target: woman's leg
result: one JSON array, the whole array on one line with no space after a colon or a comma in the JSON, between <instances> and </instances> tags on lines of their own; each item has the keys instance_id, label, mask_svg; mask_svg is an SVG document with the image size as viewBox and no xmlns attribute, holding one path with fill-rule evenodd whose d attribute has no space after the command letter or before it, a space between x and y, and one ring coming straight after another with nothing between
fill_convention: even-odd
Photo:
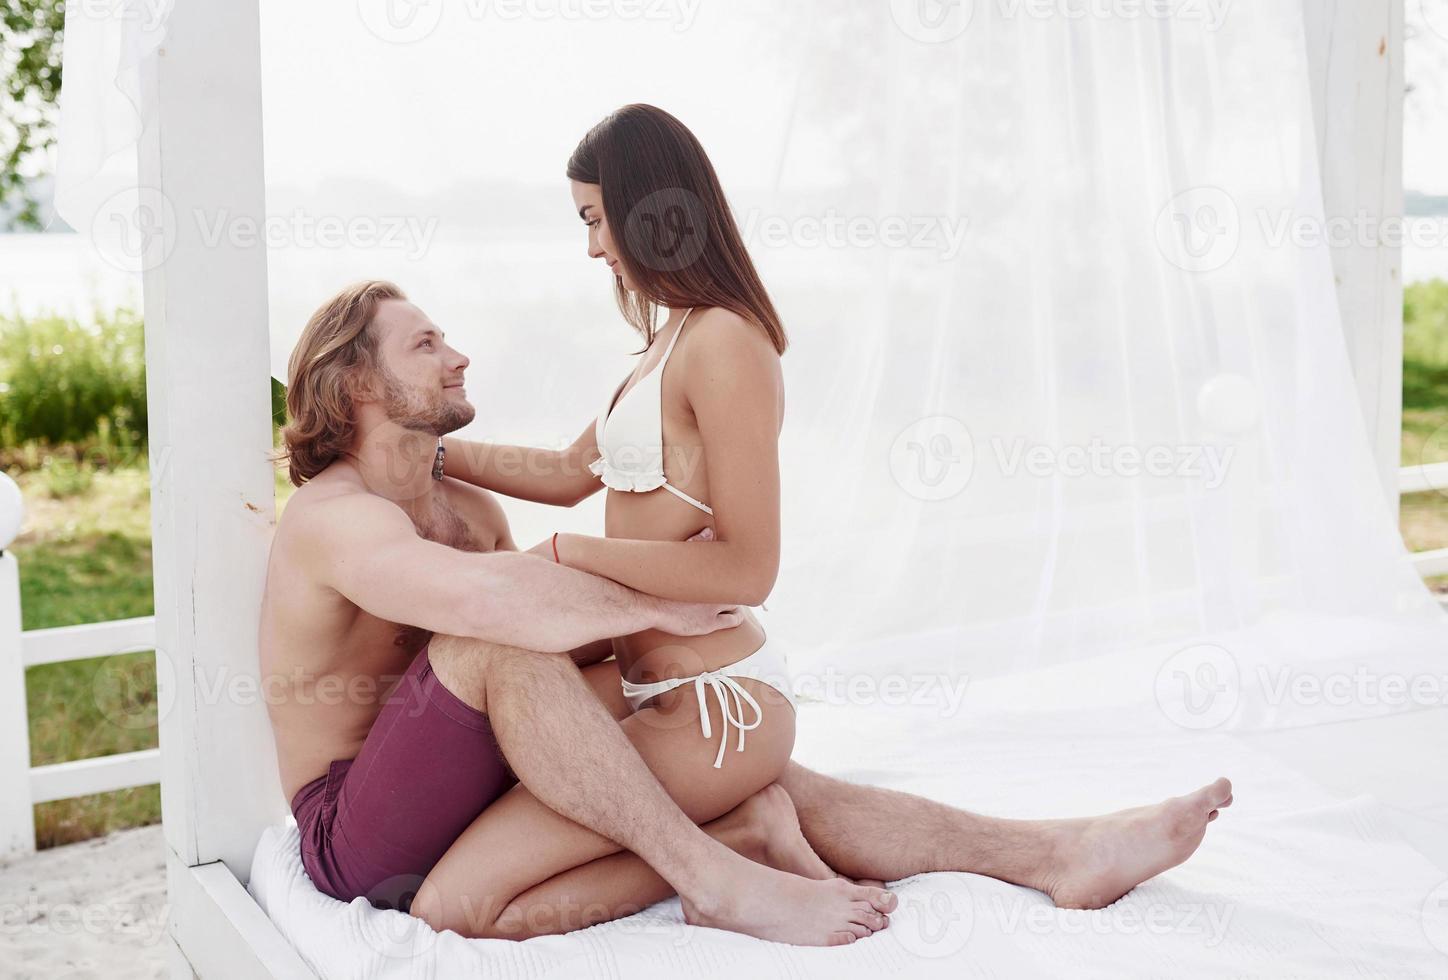
<instances>
[{"instance_id":1,"label":"woman's leg","mask_svg":"<svg viewBox=\"0 0 1448 980\"><path fill-rule=\"evenodd\" d=\"M631 852L619 851L557 875L519 895L499 917L503 923L522 922L525 936L564 933L631 914L675 894L673 888L652 868ZM771 784L724 816L702 827L704 831L737 852L765 866L815 880L828 880L836 877L804 840L791 798L778 784ZM856 939L888 925L888 918L877 914L868 916L868 927L856 930Z\"/></svg>"},{"instance_id":2,"label":"woman's leg","mask_svg":"<svg viewBox=\"0 0 1448 980\"><path fill-rule=\"evenodd\" d=\"M610 881L605 894L592 890L602 882L595 873L525 898L534 887L619 850L614 842L560 816L519 785L487 809L463 833L428 876L412 905L413 912L439 930L450 929L469 936L519 938L566 929L581 909L588 908L591 922L627 913L656 899L657 886L618 905L619 892ZM791 706L769 686L744 680L764 711L761 725L747 734L745 751L737 753L731 743L721 770L712 768L723 723L717 704L708 703L714 737L707 740L701 736L697 703L692 687L680 688L620 722L628 738L683 812L698 823L713 821L772 783L787 763L794 739L794 716ZM882 918L869 903L879 890L861 888L845 897L859 904L860 934ZM639 876L630 878L648 887L652 883Z\"/></svg>"}]
</instances>

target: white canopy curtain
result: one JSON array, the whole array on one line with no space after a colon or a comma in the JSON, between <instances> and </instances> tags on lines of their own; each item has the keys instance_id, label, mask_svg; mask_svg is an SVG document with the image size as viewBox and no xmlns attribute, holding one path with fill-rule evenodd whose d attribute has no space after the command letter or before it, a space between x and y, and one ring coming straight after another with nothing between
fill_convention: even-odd
<instances>
[{"instance_id":1,"label":"white canopy curtain","mask_svg":"<svg viewBox=\"0 0 1448 980\"><path fill-rule=\"evenodd\" d=\"M1175 649L1211 640L1242 661L1265 647L1315 660L1436 663L1446 643L1442 616L1407 562L1374 474L1348 368L1327 250L1300 229L1323 221L1299 4L1293 0L1223 3L836 2L456 3L297 5L274 0L262 6L269 223L248 231L223 214L198 216L215 234L268 236L273 368L278 377L307 314L342 283L362 277L395 278L472 359L470 393L480 412L465 436L558 444L576 437L627 370L636 339L615 313L602 264L588 261L562 169L585 129L623 102L650 101L681 117L710 150L791 336L783 450L785 562L767 619L800 673L918 668L974 676L1066 664L1111 653L1149 679ZM508 504L522 546L556 529L602 531L600 498L572 512Z\"/></svg>"},{"instance_id":2,"label":"white canopy curtain","mask_svg":"<svg viewBox=\"0 0 1448 980\"><path fill-rule=\"evenodd\" d=\"M477 436L556 443L573 439L624 373L635 339L613 311L603 269L587 259L562 172L568 152L590 124L624 101L654 101L693 126L714 158L791 336L783 445L785 565L769 607L769 628L789 641L796 670L873 669L871 650L894 649L901 662L974 674L1022 669L1292 620L1289 641L1363 658L1443 639L1435 606L1407 562L1373 474L1337 315L1328 253L1290 229L1322 220L1299 4L1040 4L989 2L940 7L814 0L805 3L661 4L634 21L546 3L509 19L497 7L438 4L401 29L364 10L354 22L317 9L263 11L269 193L273 210L436 221L427 247L316 249L296 240L272 251L274 361L283 358L307 313L339 281L364 274L396 277L472 356ZM557 527L600 531L597 501L575 514L512 507L524 547Z\"/></svg>"}]
</instances>

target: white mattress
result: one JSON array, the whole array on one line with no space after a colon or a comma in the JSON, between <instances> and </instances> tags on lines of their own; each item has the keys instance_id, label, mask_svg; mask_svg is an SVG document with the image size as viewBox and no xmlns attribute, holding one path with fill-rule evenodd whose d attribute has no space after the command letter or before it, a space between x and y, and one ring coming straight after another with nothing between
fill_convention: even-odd
<instances>
[{"instance_id":1,"label":"white mattress","mask_svg":"<svg viewBox=\"0 0 1448 980\"><path fill-rule=\"evenodd\" d=\"M404 914L374 910L362 899L346 905L317 893L301 869L294 825L268 829L255 854L250 890L319 976L330 978L603 977L949 977L1448 977L1448 874L1403 838L1400 808L1363 792L1342 772L1333 790L1298 771L1313 757L1301 741L1280 752L1264 734L1195 733L1135 716L1124 726L1121 705L1074 714L1068 735L1039 716L991 709L988 685L974 687L968 710L953 715L937 706L868 707L804 704L797 759L826 772L1005 816L1079 815L1141 803L1189 790L1223 773L1234 778L1237 799L1190 862L1141 886L1106 911L1057 911L1042 894L971 874L925 874L898 884L901 906L889 930L843 949L793 948L684 924L675 899L628 918L565 936L514 943L438 935ZM1339 743L1352 742L1352 729L1377 727L1374 742L1385 755L1423 760L1425 779L1443 784L1443 746L1414 743L1410 734L1382 736L1382 718L1331 724Z\"/></svg>"}]
</instances>

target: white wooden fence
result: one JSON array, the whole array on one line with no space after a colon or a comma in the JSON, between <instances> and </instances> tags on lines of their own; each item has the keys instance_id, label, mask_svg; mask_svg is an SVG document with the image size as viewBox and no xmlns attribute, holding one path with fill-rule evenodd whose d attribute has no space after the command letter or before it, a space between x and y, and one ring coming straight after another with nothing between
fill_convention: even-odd
<instances>
[{"instance_id":1,"label":"white wooden fence","mask_svg":"<svg viewBox=\"0 0 1448 980\"><path fill-rule=\"evenodd\" d=\"M152 617L23 632L21 619L18 563L14 555L0 550L0 859L35 850L33 806L38 803L158 783L161 771L159 748L39 766L30 765L25 676L26 667L155 649L155 625Z\"/></svg>"},{"instance_id":2,"label":"white wooden fence","mask_svg":"<svg viewBox=\"0 0 1448 980\"><path fill-rule=\"evenodd\" d=\"M22 631L21 622L18 565L14 555L0 550L0 859L35 850L33 807L37 803L158 783L161 772L159 748L39 766L31 766L24 672L29 667L154 649L157 641L154 616L52 629ZM1401 469L1399 493L1448 492L1448 463ZM1415 568L1425 577L1448 574L1447 547L1414 555Z\"/></svg>"}]
</instances>

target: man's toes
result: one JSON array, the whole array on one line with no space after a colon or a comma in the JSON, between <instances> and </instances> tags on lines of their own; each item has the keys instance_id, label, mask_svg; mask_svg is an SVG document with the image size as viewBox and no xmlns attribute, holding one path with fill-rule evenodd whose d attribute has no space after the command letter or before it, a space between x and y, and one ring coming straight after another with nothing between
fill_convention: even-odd
<instances>
[{"instance_id":1,"label":"man's toes","mask_svg":"<svg viewBox=\"0 0 1448 980\"><path fill-rule=\"evenodd\" d=\"M857 937L852 932L833 932L829 938L828 945L832 946L845 945L855 942Z\"/></svg>"},{"instance_id":2,"label":"man's toes","mask_svg":"<svg viewBox=\"0 0 1448 980\"><path fill-rule=\"evenodd\" d=\"M868 937L873 931L867 926L857 922L849 922L846 927L856 938L861 939Z\"/></svg>"},{"instance_id":3,"label":"man's toes","mask_svg":"<svg viewBox=\"0 0 1448 980\"><path fill-rule=\"evenodd\" d=\"M1184 801L1189 809L1194 810L1199 814L1220 807L1223 803L1231 798L1231 783L1224 778L1220 778L1212 783L1185 797L1177 798Z\"/></svg>"}]
</instances>

